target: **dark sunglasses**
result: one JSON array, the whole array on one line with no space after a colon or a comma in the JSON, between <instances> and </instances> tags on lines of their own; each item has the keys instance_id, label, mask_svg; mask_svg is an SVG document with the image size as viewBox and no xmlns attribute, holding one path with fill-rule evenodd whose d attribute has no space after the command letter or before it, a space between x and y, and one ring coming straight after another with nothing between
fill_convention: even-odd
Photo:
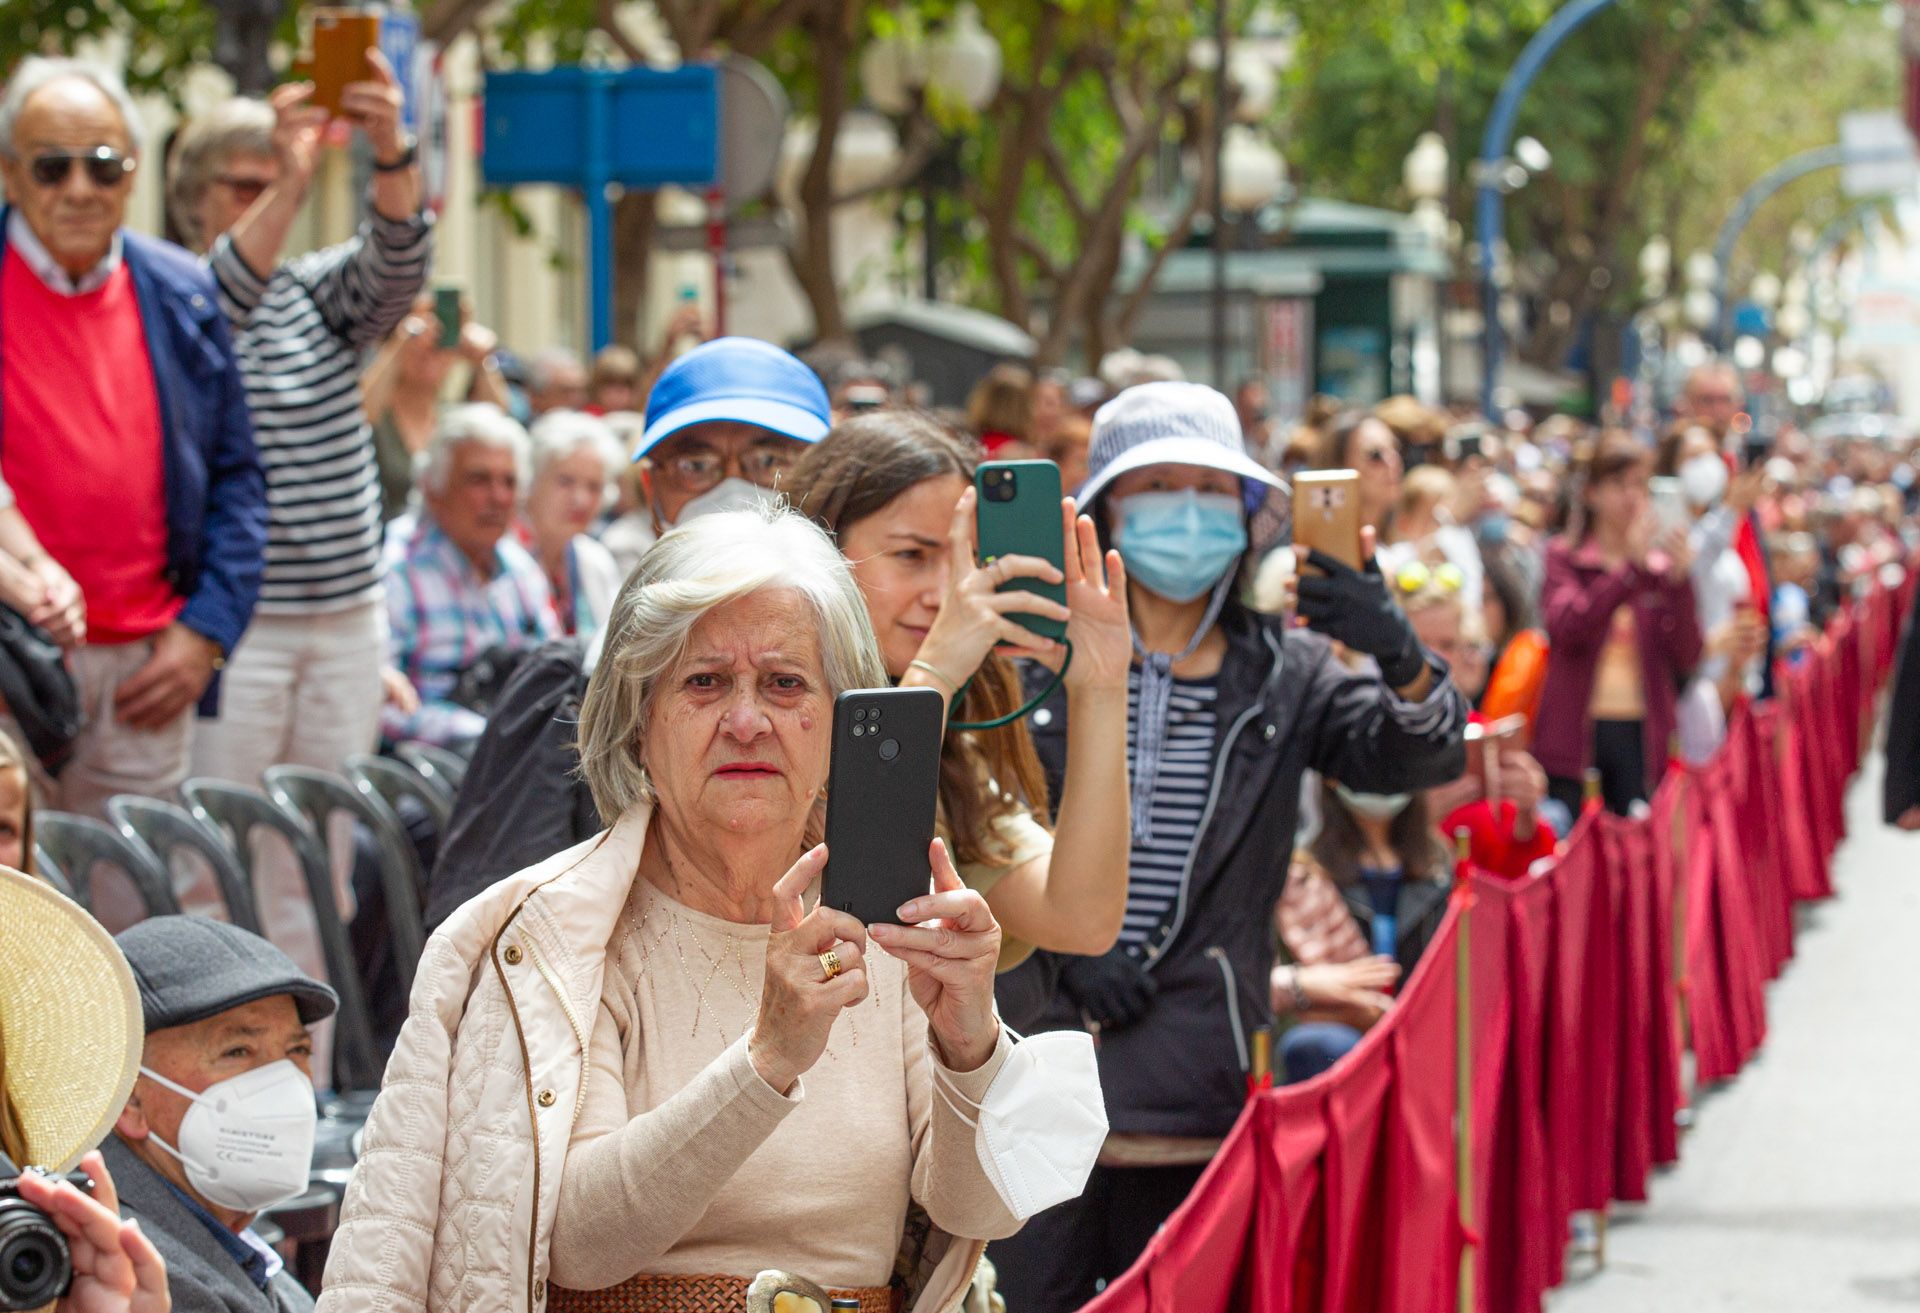
<instances>
[{"instance_id":1,"label":"dark sunglasses","mask_svg":"<svg viewBox=\"0 0 1920 1313\"><path fill-rule=\"evenodd\" d=\"M30 162L30 175L39 186L52 188L61 185L70 176L71 168L76 163L83 164L93 185L102 189L109 189L119 185L135 168L137 161L106 146L100 146L87 151L56 151L37 155Z\"/></svg>"},{"instance_id":2,"label":"dark sunglasses","mask_svg":"<svg viewBox=\"0 0 1920 1313\"><path fill-rule=\"evenodd\" d=\"M230 175L218 175L215 181L232 192L238 200L245 204L250 204L260 196L270 184L267 180Z\"/></svg>"}]
</instances>

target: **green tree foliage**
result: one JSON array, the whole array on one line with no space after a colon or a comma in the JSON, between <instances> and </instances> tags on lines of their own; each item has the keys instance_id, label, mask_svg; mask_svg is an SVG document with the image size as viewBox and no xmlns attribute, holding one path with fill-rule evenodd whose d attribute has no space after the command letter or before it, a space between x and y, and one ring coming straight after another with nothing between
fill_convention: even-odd
<instances>
[{"instance_id":1,"label":"green tree foliage","mask_svg":"<svg viewBox=\"0 0 1920 1313\"><path fill-rule=\"evenodd\" d=\"M1686 191L1685 208L1719 218L1732 197L1696 193L1667 181L1674 160L1684 157L1705 88L1770 51L1807 50L1837 15L1869 7L1854 0L1624 0L1576 33L1550 61L1522 105L1517 129L1542 141L1553 154L1553 167L1508 200L1508 233L1531 328L1522 350L1538 363L1558 363L1583 319L1632 295L1634 256L1646 234L1669 223L1660 201ZM1344 6L1303 6L1302 56L1287 114L1286 151L1304 188L1374 203L1401 204L1400 163L1420 132L1434 128L1446 135L1454 160L1453 210L1465 219L1471 212L1468 166L1504 75L1555 5L1541 0L1457 0L1407 5L1394 0L1354 0ZM1717 153L1728 171L1759 173L1787 152L1774 140L1739 126L1723 135ZM1776 82L1771 90L1785 108L1801 108L1809 79L1793 77L1790 95Z\"/></svg>"}]
</instances>

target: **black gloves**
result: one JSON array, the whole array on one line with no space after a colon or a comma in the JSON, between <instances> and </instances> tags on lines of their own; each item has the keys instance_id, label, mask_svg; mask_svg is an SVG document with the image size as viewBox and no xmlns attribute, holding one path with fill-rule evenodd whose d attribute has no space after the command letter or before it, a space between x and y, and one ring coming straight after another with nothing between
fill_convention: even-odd
<instances>
[{"instance_id":1,"label":"black gloves","mask_svg":"<svg viewBox=\"0 0 1920 1313\"><path fill-rule=\"evenodd\" d=\"M1116 947L1100 957L1064 957L1059 986L1089 1019L1105 1029L1120 1029L1138 1022L1146 1015L1157 992L1157 983L1123 948Z\"/></svg>"},{"instance_id":2,"label":"black gloves","mask_svg":"<svg viewBox=\"0 0 1920 1313\"><path fill-rule=\"evenodd\" d=\"M1356 651L1375 657L1387 686L1398 690L1416 681L1426 664L1426 656L1405 614L1394 601L1374 560L1369 559L1364 574L1315 549L1310 553L1309 563L1326 573L1322 576L1303 573L1298 582L1298 610L1312 628Z\"/></svg>"}]
</instances>

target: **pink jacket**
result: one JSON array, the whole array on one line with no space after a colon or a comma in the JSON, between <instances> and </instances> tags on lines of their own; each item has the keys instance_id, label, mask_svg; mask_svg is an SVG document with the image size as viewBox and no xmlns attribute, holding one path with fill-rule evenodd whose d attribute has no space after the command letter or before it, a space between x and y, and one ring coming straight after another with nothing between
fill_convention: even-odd
<instances>
[{"instance_id":1,"label":"pink jacket","mask_svg":"<svg viewBox=\"0 0 1920 1313\"><path fill-rule=\"evenodd\" d=\"M1557 538L1548 547L1541 604L1550 645L1550 657L1531 749L1548 775L1579 780L1592 760L1592 727L1588 714L1599 660L1614 612L1622 605L1632 605L1639 637L1645 707L1644 744L1649 792L1663 775L1676 722L1676 701L1700 657L1702 642L1691 581L1626 563L1608 570L1590 543L1576 548Z\"/></svg>"}]
</instances>

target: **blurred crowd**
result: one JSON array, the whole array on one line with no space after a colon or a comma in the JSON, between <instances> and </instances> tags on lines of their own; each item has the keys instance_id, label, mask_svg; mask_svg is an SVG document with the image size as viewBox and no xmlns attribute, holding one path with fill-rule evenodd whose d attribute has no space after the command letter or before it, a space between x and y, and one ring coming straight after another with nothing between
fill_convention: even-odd
<instances>
[{"instance_id":1,"label":"blurred crowd","mask_svg":"<svg viewBox=\"0 0 1920 1313\"><path fill-rule=\"evenodd\" d=\"M218 1309L311 1307L282 1262L303 1241L270 1219L307 1182L305 1161L222 1180L194 1122L221 1081L296 1122L365 1123L339 1027L415 1078L373 1120L329 1268L327 1301L357 1308L381 1282L420 1285L420 1306L493 1306L442 1237L497 1199L556 1308L583 1291L792 1263L866 1307L886 1307L896 1243L918 1236L937 1308L991 1277L1014 1313L1075 1309L1127 1266L1205 1168L1260 1069L1252 1034L1272 1036L1276 1080L1311 1079L1385 1014L1440 923L1457 859L1513 876L1550 854L1584 808L1641 809L1672 760L1706 761L1740 708L1803 656L1845 598L1901 571L1916 544L1913 446L1754 422L1734 368L1695 368L1658 431L1518 410L1494 418L1397 396L1363 409L1315 396L1303 417L1275 417L1257 379L1224 395L1130 349L1084 377L1009 361L986 371L963 409L937 409L893 364L706 334L687 309L650 350L511 355L457 292L431 284L433 228L388 68L342 102L373 159L366 223L347 243L286 254L329 120L299 84L214 109L178 135L167 189L184 250L123 227L132 174L152 159L123 87L87 64L29 59L0 98L0 164L9 197L0 278L0 697L0 865L35 871L57 817L93 817L133 831L126 798L186 804L252 882L244 931L217 863L168 861L160 895L48 868L122 936L147 1009L147 1061L106 1159L177 1274L175 1304ZM872 932L895 966L849 929L793 956L825 981L782 976L775 951L819 928L788 881L805 874L816 780L753 896L703 903L699 872L751 866L736 814L681 776L706 747L649 718L661 699L740 744L750 715L813 752L814 718L783 729L787 679L833 684L857 668L873 682L935 689L948 709L934 894L916 922ZM978 1163L957 1100L983 1106L1010 1045L998 1019L1019 1031L1093 1035L1108 1128L1083 1192L1023 1211ZM376 753L419 779L302 832L330 853L318 884L296 845L259 845L206 799L257 794L275 768L333 773ZM985 461L1051 461L1060 474L1065 561L975 560L975 473ZM877 1190L822 1183L888 1205L828 1243L756 1204L813 1136L860 1143ZM520 1138L562 1154L569 1178L532 1204L473 1165L463 1119L523 1120L559 1100L578 1120L554 1140L535 1120ZM1307 471L1350 471L1368 551L1358 570L1291 544L1288 483ZM794 644L804 631L819 651L768 692L725 663L673 685L687 652ZM584 892L542 917L565 979L607 983L582 1019L513 919L546 879ZM885 1023L857 1058L818 990L857 975ZM523 944L561 1004L539 1016L505 983ZM877 1108L820 1064L823 1049L867 1081L911 1086L906 1106ZM404 1280L382 1266L379 1231L426 1235ZM426 1199L395 1162L423 1154L449 1183ZM499 1056L508 1015L553 1051ZM603 1223L670 1196L682 1205L643 1226ZM703 679L771 709L713 711ZM766 598L799 590L814 608L798 623ZM156 931L155 896L197 924Z\"/></svg>"}]
</instances>

